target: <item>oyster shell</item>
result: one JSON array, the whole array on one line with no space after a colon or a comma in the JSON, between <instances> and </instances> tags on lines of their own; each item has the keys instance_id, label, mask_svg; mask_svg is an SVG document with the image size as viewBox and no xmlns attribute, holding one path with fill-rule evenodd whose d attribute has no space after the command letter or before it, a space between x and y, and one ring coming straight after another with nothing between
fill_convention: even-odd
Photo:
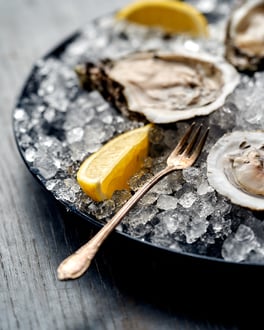
<instances>
[{"instance_id":1,"label":"oyster shell","mask_svg":"<svg viewBox=\"0 0 264 330\"><path fill-rule=\"evenodd\" d=\"M248 132L236 131L231 133L227 133L217 141L208 154L207 163L207 173L209 184L217 190L221 194L229 198L235 204L255 210L264 210L264 131L250 131Z\"/></svg>"},{"instance_id":2,"label":"oyster shell","mask_svg":"<svg viewBox=\"0 0 264 330\"><path fill-rule=\"evenodd\" d=\"M115 61L104 61L96 65L92 63L87 63L83 66L79 66L77 70L82 86L87 90L98 89L104 97L126 115L138 113L144 116L148 121L156 123L169 123L191 118L196 116L207 115L223 105L227 96L235 89L239 81L239 76L236 70L224 60L205 54L192 53L182 50L174 53L144 52L135 53Z\"/></svg>"},{"instance_id":3,"label":"oyster shell","mask_svg":"<svg viewBox=\"0 0 264 330\"><path fill-rule=\"evenodd\" d=\"M238 70L243 71L249 70L250 71L255 71L264 68L264 1L256 0L247 0L235 9L230 17L227 27L225 44L226 42L226 48L225 55L228 61L234 65Z\"/></svg>"}]
</instances>

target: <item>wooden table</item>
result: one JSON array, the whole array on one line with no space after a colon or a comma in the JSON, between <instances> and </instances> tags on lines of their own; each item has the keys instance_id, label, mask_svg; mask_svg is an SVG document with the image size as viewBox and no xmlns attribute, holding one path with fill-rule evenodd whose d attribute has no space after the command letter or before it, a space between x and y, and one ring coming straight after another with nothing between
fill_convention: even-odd
<instances>
[{"instance_id":1,"label":"wooden table","mask_svg":"<svg viewBox=\"0 0 264 330\"><path fill-rule=\"evenodd\" d=\"M24 81L34 62L64 38L93 18L114 10L126 4L127 0L108 1L104 0L23 0L0 0L0 44L0 94L1 106L0 121L1 125L0 134L1 147L0 178L1 225L0 236L0 329L6 330L23 329L92 329L162 330L177 329L238 329L249 319L251 330L254 320L259 327L256 297L263 299L263 282L259 271L252 277L251 270L241 268L234 270L215 265L200 264L192 260L179 260L170 255L159 255L156 250L145 248L130 242L115 234L105 243L88 272L81 278L75 281L60 282L56 276L57 266L62 260L94 234L96 228L62 209L51 196L40 187L26 168L17 150L12 129L12 111ZM242 278L242 285L237 281Z\"/></svg>"}]
</instances>

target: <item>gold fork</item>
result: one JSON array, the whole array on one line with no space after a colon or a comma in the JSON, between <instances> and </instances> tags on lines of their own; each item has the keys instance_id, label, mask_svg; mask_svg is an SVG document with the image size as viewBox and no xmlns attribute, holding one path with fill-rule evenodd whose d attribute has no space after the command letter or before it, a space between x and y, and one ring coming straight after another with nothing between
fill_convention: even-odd
<instances>
[{"instance_id":1,"label":"gold fork","mask_svg":"<svg viewBox=\"0 0 264 330\"><path fill-rule=\"evenodd\" d=\"M137 191L123 206L110 221L106 223L96 235L74 253L65 259L59 266L57 270L58 279L60 280L75 279L84 274L90 265L101 245L108 236L116 227L127 213L144 194L148 191L162 178L173 171L187 168L194 164L201 152L207 137L209 129L206 130L198 140L198 138L201 132L202 126L201 124L197 129L194 122L189 128L185 134L180 140L174 150L172 151L167 160L167 166L156 174Z\"/></svg>"}]
</instances>

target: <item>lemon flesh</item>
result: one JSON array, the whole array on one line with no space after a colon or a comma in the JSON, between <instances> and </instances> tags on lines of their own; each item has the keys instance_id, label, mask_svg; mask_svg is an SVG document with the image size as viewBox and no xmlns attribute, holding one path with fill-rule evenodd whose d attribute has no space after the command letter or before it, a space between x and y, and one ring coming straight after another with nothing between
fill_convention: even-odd
<instances>
[{"instance_id":1,"label":"lemon flesh","mask_svg":"<svg viewBox=\"0 0 264 330\"><path fill-rule=\"evenodd\" d=\"M149 145L149 139L148 137L152 124L149 124L144 126L122 134L111 140L96 152L87 158L81 165L77 173L77 181L84 192L91 198L96 201L102 201L111 198L114 191L119 190L128 189L128 179L139 170L145 158L147 157Z\"/></svg>"},{"instance_id":2,"label":"lemon flesh","mask_svg":"<svg viewBox=\"0 0 264 330\"><path fill-rule=\"evenodd\" d=\"M159 27L170 33L187 34L196 37L204 37L208 36L208 22L204 15L191 5L183 2L171 0L144 0L142 1L136 1L124 7L124 8L117 12L116 17L117 19L126 20L134 23L152 27Z\"/></svg>"}]
</instances>

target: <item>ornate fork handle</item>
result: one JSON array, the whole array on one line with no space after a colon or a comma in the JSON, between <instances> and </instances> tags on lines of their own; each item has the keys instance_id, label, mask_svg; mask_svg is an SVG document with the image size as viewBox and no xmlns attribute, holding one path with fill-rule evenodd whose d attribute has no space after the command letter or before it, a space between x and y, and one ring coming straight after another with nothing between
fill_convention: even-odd
<instances>
[{"instance_id":1,"label":"ornate fork handle","mask_svg":"<svg viewBox=\"0 0 264 330\"><path fill-rule=\"evenodd\" d=\"M93 259L100 247L104 241L109 235L117 226L128 212L137 202L142 196L146 193L161 179L168 174L176 169L174 166L168 166L157 173L138 190L136 192L121 208L113 217L113 218L102 227L97 234L84 245L74 253L65 259L59 266L57 271L58 279L62 280L71 279L75 279L79 277L84 274L89 267Z\"/></svg>"}]
</instances>

